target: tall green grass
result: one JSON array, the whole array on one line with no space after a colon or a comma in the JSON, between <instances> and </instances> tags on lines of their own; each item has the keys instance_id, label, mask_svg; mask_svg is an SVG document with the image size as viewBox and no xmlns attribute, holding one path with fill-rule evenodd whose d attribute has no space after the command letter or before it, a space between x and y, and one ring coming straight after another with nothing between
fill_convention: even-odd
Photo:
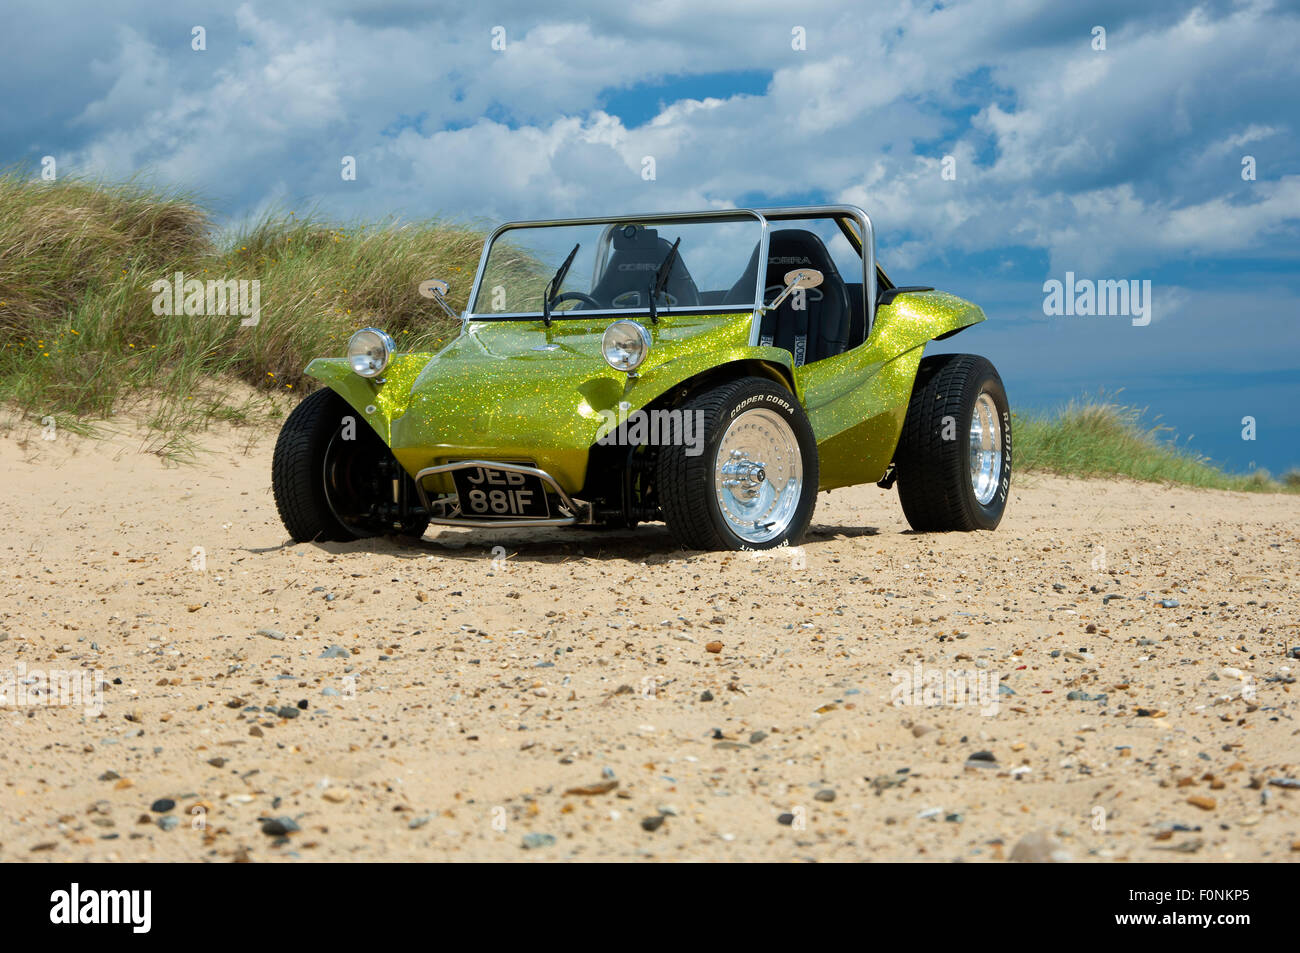
<instances>
[{"instance_id":1,"label":"tall green grass","mask_svg":"<svg viewBox=\"0 0 1300 953\"><path fill-rule=\"evenodd\" d=\"M71 179L47 184L13 171L0 174L0 402L36 420L52 416L61 427L78 430L134 404L142 405L164 451L183 449L191 436L214 420L247 421L280 415L283 403L275 395L294 396L312 386L301 372L313 357L338 354L355 329L374 323L391 332L404 350L434 349L455 330L454 323L416 290L420 280L436 276L452 281L452 307L463 308L484 238L482 230L444 221L338 225L286 213L271 215L218 235L203 208L189 196L132 183L107 184ZM1264 473L1236 476L1169 442L1163 428L1147 425L1133 408L1105 402L1071 404L1056 415L1016 418L1017 468L1084 476L1120 476L1227 489L1300 489L1300 471L1288 474L1281 485ZM151 284L179 271L187 278L260 281L262 310L258 326L242 326L239 317L153 315ZM547 275L523 252L508 265L518 279L543 284Z\"/></svg>"},{"instance_id":2,"label":"tall green grass","mask_svg":"<svg viewBox=\"0 0 1300 953\"><path fill-rule=\"evenodd\" d=\"M1013 426L1017 468L1029 471L1041 471L1080 477L1126 477L1139 480L1232 490L1300 490L1300 471L1290 471L1278 483L1262 468L1247 475L1229 474L1205 457L1174 443L1171 427L1146 421L1143 410L1104 399L1093 402L1073 401L1051 414L1016 415Z\"/></svg>"},{"instance_id":3,"label":"tall green grass","mask_svg":"<svg viewBox=\"0 0 1300 953\"><path fill-rule=\"evenodd\" d=\"M135 401L148 402L157 428L175 431L194 430L214 418L239 419L274 412L274 402L231 396L230 380L239 378L265 395L303 390L303 369L313 357L340 353L350 332L370 323L384 326L406 351L436 348L454 324L416 290L420 280L437 276L451 280L453 307L463 306L484 236L462 225L438 222L331 225L284 214L265 217L218 239L204 210L190 198L129 183L109 185L71 180L44 184L11 172L0 175L0 400L36 418L51 416L67 427L107 415ZM257 326L242 326L238 316L154 315L152 283L180 271L187 279L260 280L262 311Z\"/></svg>"}]
</instances>

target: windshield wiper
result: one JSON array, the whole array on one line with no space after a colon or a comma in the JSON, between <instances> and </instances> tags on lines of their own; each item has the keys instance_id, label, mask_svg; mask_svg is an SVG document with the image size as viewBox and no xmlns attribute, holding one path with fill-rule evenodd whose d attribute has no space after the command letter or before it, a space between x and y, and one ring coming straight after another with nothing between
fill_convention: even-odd
<instances>
[{"instance_id":1,"label":"windshield wiper","mask_svg":"<svg viewBox=\"0 0 1300 953\"><path fill-rule=\"evenodd\" d=\"M655 274L655 280L650 292L650 312L652 323L657 323L657 308L656 303L658 296L665 291L669 276L677 256L681 238L678 237L665 257Z\"/></svg>"},{"instance_id":2,"label":"windshield wiper","mask_svg":"<svg viewBox=\"0 0 1300 953\"><path fill-rule=\"evenodd\" d=\"M543 311L543 318L545 326L549 328L551 323L550 310L554 298L558 296L559 290L565 278L580 247L580 243L575 243L575 245L546 287L544 294Z\"/></svg>"}]
</instances>

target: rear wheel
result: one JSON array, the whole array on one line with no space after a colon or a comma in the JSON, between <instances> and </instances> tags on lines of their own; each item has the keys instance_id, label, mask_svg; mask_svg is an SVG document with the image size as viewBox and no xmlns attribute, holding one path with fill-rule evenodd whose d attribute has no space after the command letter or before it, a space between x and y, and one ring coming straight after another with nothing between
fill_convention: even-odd
<instances>
[{"instance_id":1,"label":"rear wheel","mask_svg":"<svg viewBox=\"0 0 1300 953\"><path fill-rule=\"evenodd\" d=\"M922 359L895 459L900 501L909 525L919 532L995 529L1003 516L1010 488L1012 465L1011 417L1003 384L991 362L977 355L954 354Z\"/></svg>"},{"instance_id":2,"label":"rear wheel","mask_svg":"<svg viewBox=\"0 0 1300 953\"><path fill-rule=\"evenodd\" d=\"M291 412L280 432L273 455L272 476L273 492L282 522L295 541L347 541L386 534L422 535L428 523L426 517L399 519L392 487L397 480L399 497L414 498L414 484L376 432L337 394L327 389L310 394Z\"/></svg>"},{"instance_id":3,"label":"rear wheel","mask_svg":"<svg viewBox=\"0 0 1300 953\"><path fill-rule=\"evenodd\" d=\"M703 441L694 448L680 444L663 447L659 455L656 481L660 506L670 531L687 548L710 550L768 549L799 542L807 528L814 508L818 482L818 455L812 429L797 399L788 390L762 378L744 378L704 390L683 402L680 409L691 418Z\"/></svg>"}]
</instances>

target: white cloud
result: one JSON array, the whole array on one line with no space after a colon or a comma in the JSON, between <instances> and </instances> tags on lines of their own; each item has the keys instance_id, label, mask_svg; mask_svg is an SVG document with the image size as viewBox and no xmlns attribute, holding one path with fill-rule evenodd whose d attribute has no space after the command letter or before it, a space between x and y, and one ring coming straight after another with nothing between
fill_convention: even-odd
<instances>
[{"instance_id":1,"label":"white cloud","mask_svg":"<svg viewBox=\"0 0 1300 953\"><path fill-rule=\"evenodd\" d=\"M1045 251L1054 267L1139 269L1191 255L1266 253L1297 222L1294 105L1278 82L1297 79L1300 48L1295 15L1256 2L1228 10L1126 17L1123 5L1108 12L1108 50L1093 52L1088 25L1064 21L1049 0L1001 5L900 3L866 12L821 4L792 13L787 5L758 4L737 18L724 3L673 1L550 17L523 3L480 14L442 12L403 26L400 8L387 17L342 3L292 13L252 3L209 31L209 55L160 45L136 28L117 33L115 51L92 66L102 90L79 111L78 126L94 133L73 164L119 176L145 165L158 176L249 210L272 196L364 218L439 213L494 219L732 204L744 196L820 193L866 206L900 268L951 252L979 252L1021 245ZM766 93L669 101L652 121L631 128L599 109L599 93L680 73L770 69ZM1243 192L1236 150L1265 145L1259 181ZM358 156L358 181L340 181L339 157ZM809 50L790 49L790 28L807 25ZM955 155L959 178L944 182L938 160ZM494 22L508 30L505 52L490 49ZM657 179L641 178L643 156L655 157ZM197 69L193 57L206 55L213 68Z\"/></svg>"}]
</instances>

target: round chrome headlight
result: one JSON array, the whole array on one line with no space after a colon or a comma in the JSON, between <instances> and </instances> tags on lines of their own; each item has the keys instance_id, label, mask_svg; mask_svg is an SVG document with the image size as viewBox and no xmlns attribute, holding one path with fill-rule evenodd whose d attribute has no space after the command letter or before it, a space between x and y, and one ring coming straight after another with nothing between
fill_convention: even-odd
<instances>
[{"instance_id":1,"label":"round chrome headlight","mask_svg":"<svg viewBox=\"0 0 1300 953\"><path fill-rule=\"evenodd\" d=\"M385 332L376 328L365 328L353 334L349 340L347 348L347 357L352 370L358 375L369 378L375 377L384 371L396 349L395 341Z\"/></svg>"},{"instance_id":2,"label":"round chrome headlight","mask_svg":"<svg viewBox=\"0 0 1300 953\"><path fill-rule=\"evenodd\" d=\"M629 320L619 320L610 325L604 333L602 343L603 356L609 365L617 370L630 373L634 371L644 362L651 345L651 336L648 330L637 322Z\"/></svg>"}]
</instances>

